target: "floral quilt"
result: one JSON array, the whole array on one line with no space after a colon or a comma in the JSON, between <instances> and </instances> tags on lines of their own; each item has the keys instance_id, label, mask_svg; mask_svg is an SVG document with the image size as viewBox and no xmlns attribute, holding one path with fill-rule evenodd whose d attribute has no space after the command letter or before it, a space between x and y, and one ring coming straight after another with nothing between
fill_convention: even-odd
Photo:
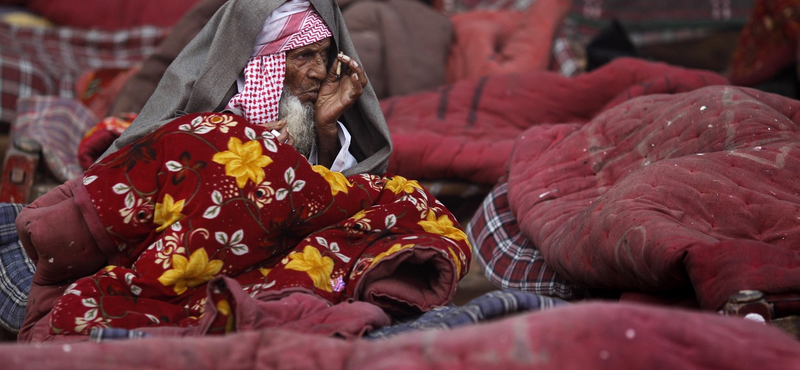
<instances>
[{"instance_id":1,"label":"floral quilt","mask_svg":"<svg viewBox=\"0 0 800 370\"><path fill-rule=\"evenodd\" d=\"M289 145L279 143L267 129L230 114L207 113L186 115L93 165L83 176L83 185L91 206L85 214L88 225L99 219L103 229L92 231L101 249L111 252L108 266L71 284L50 313L51 334L87 334L95 327L135 328L161 326L187 327L197 324L206 311L216 315L208 332L230 332L235 321L235 303L225 291L207 285L217 275L232 278L254 299L270 300L297 291L311 292L333 303L354 300L371 301L393 315L412 315L449 302L459 279L465 275L472 254L464 233L453 215L416 181L390 174L378 175L363 174L347 177L322 166L312 165Z\"/></svg>"}]
</instances>

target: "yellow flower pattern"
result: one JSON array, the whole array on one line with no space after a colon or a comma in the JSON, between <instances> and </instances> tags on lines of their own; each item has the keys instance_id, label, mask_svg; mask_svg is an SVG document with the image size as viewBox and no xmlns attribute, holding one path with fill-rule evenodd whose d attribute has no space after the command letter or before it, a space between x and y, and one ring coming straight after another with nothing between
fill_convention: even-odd
<instances>
[{"instance_id":1,"label":"yellow flower pattern","mask_svg":"<svg viewBox=\"0 0 800 370\"><path fill-rule=\"evenodd\" d=\"M179 221L186 216L181 213L184 206L185 200L182 200L175 202L171 195L166 194L163 199L162 203L157 203L155 207L153 223L161 225L155 230L159 232L162 231L174 223Z\"/></svg>"},{"instance_id":2,"label":"yellow flower pattern","mask_svg":"<svg viewBox=\"0 0 800 370\"><path fill-rule=\"evenodd\" d=\"M217 312L221 315L227 316L225 328L225 332L228 333L233 332L235 328L234 325L234 317L232 314L232 310L230 305L228 301L223 299L216 303Z\"/></svg>"},{"instance_id":3,"label":"yellow flower pattern","mask_svg":"<svg viewBox=\"0 0 800 370\"><path fill-rule=\"evenodd\" d=\"M302 253L298 252L291 253L288 257L290 261L286 264L285 269L306 272L313 282L315 287L326 292L332 292L330 281L334 266L334 262L331 258L321 255L317 249L309 245L305 247Z\"/></svg>"},{"instance_id":4,"label":"yellow flower pattern","mask_svg":"<svg viewBox=\"0 0 800 370\"><path fill-rule=\"evenodd\" d=\"M223 262L219 260L215 260L209 261L207 253L204 249L199 249L192 253L188 260L182 255L177 254L173 255L172 260L173 268L164 272L157 280L165 286L170 286L174 285L174 292L178 295L182 294L190 287L194 287L204 283L212 279L222 268Z\"/></svg>"},{"instance_id":5,"label":"yellow flower pattern","mask_svg":"<svg viewBox=\"0 0 800 370\"><path fill-rule=\"evenodd\" d=\"M399 251L405 249L413 247L415 245L411 244L402 245L398 243L395 244L387 250L377 255L371 262L370 267L374 265L382 259Z\"/></svg>"},{"instance_id":6,"label":"yellow flower pattern","mask_svg":"<svg viewBox=\"0 0 800 370\"><path fill-rule=\"evenodd\" d=\"M386 182L385 188L390 190L397 194L404 192L408 194L412 193L416 189L422 189L421 185L415 180L409 180L401 176L396 175L390 180Z\"/></svg>"},{"instance_id":7,"label":"yellow flower pattern","mask_svg":"<svg viewBox=\"0 0 800 370\"><path fill-rule=\"evenodd\" d=\"M367 210L362 210L350 217L350 219L347 224L353 229L362 232L367 232L371 230L371 220L365 217L371 211Z\"/></svg>"},{"instance_id":8,"label":"yellow flower pattern","mask_svg":"<svg viewBox=\"0 0 800 370\"><path fill-rule=\"evenodd\" d=\"M456 275L457 277L461 277L461 271L462 269L461 260L454 250L452 248L448 248L448 250L454 263L456 267Z\"/></svg>"},{"instance_id":9,"label":"yellow flower pattern","mask_svg":"<svg viewBox=\"0 0 800 370\"><path fill-rule=\"evenodd\" d=\"M137 147L139 152L114 159L113 165L94 166L83 183L89 192L105 198L110 189L119 196L96 202L122 254L117 266L108 266L94 274L80 279L66 291L50 324L54 331L69 334L105 325L112 327L140 327L142 315L150 320L146 325L196 325L204 319L214 319L209 334L236 331L238 301L231 300L224 284L206 290L209 283L222 276L236 281L250 297L296 288L308 289L334 304L349 300L364 279L373 279L376 268L415 253L421 242L437 252L419 254L420 258L444 259L459 277L468 271L472 253L456 218L416 181L401 176L362 174L350 176L311 164L290 147L276 143L265 130L236 115L214 114L192 114L176 119L167 135L156 136ZM134 312L138 315L104 315L109 308L116 312ZM141 299L161 300L160 304L140 305ZM100 298L110 293L126 299L104 300ZM429 282L454 287L456 280ZM94 297L97 307L84 303Z\"/></svg>"},{"instance_id":10,"label":"yellow flower pattern","mask_svg":"<svg viewBox=\"0 0 800 370\"><path fill-rule=\"evenodd\" d=\"M236 127L237 123L232 116L228 115L210 115L203 123L204 125L208 124L210 126L214 127L214 126L218 127L221 132L227 133L231 127Z\"/></svg>"},{"instance_id":11,"label":"yellow flower pattern","mask_svg":"<svg viewBox=\"0 0 800 370\"><path fill-rule=\"evenodd\" d=\"M341 172L330 171L329 169L324 166L320 165L315 165L311 168L318 173L330 184L332 196L336 196L340 192L348 193L349 188L353 186Z\"/></svg>"},{"instance_id":12,"label":"yellow flower pattern","mask_svg":"<svg viewBox=\"0 0 800 370\"><path fill-rule=\"evenodd\" d=\"M356 215L351 216L351 219L355 221L358 221L362 219L366 216L369 211L370 210L362 210L355 214Z\"/></svg>"},{"instance_id":13,"label":"yellow flower pattern","mask_svg":"<svg viewBox=\"0 0 800 370\"><path fill-rule=\"evenodd\" d=\"M271 158L262 154L262 148L260 143L254 140L243 144L237 137L231 137L228 143L228 151L216 153L211 160L217 163L225 166L226 175L234 177L239 188L244 188L248 180L252 181L257 184L263 181L265 175L264 168L273 162Z\"/></svg>"},{"instance_id":14,"label":"yellow flower pattern","mask_svg":"<svg viewBox=\"0 0 800 370\"><path fill-rule=\"evenodd\" d=\"M445 214L437 218L435 213L430 209L425 220L417 223L427 232L439 235L458 241L466 241L468 236L460 229L454 226L453 222Z\"/></svg>"}]
</instances>

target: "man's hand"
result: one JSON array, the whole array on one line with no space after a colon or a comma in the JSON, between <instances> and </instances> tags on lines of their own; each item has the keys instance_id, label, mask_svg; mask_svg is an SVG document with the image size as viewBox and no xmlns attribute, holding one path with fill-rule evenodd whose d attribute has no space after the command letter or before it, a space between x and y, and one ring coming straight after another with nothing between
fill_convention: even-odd
<instances>
[{"instance_id":1,"label":"man's hand","mask_svg":"<svg viewBox=\"0 0 800 370\"><path fill-rule=\"evenodd\" d=\"M325 79L321 85L315 105L315 121L317 133L318 160L320 164L330 167L339 150L337 121L342 114L355 103L362 93L367 81L363 68L351 57L340 53L332 64Z\"/></svg>"},{"instance_id":2,"label":"man's hand","mask_svg":"<svg viewBox=\"0 0 800 370\"><path fill-rule=\"evenodd\" d=\"M332 64L325 79L321 84L317 100L315 106L315 120L318 125L335 123L345 110L351 107L362 92L367 83L366 76L361 66L352 58L344 54L340 53ZM337 70L341 72L341 76L337 75Z\"/></svg>"},{"instance_id":3,"label":"man's hand","mask_svg":"<svg viewBox=\"0 0 800 370\"><path fill-rule=\"evenodd\" d=\"M275 121L261 125L268 130L272 130L273 135L277 132L276 136L278 141L285 144L294 145L294 138L288 130L288 127L286 127L286 120L279 120Z\"/></svg>"}]
</instances>

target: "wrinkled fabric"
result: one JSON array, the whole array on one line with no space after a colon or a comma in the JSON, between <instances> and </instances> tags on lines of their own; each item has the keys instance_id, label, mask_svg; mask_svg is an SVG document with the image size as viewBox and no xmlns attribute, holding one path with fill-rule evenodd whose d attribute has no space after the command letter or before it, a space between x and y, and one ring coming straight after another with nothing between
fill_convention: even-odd
<instances>
[{"instance_id":1,"label":"wrinkled fabric","mask_svg":"<svg viewBox=\"0 0 800 370\"><path fill-rule=\"evenodd\" d=\"M37 204L30 222L23 213L17 224L31 240L23 243L38 266L34 280L40 284L57 284L56 278L78 278L55 304L49 322L51 334L87 334L95 327L197 326L212 301L216 310L236 312L226 292L209 294L205 284L218 274L235 279L246 293L255 297L283 296L290 291L307 291L334 303L350 300L371 301L393 315L413 315L450 302L458 280L466 274L471 250L457 222L448 210L415 181L398 176L356 175L349 177L311 164L289 145L279 143L271 133L233 114L188 114L93 165L77 183L44 195L44 200L54 199L54 205ZM65 247L63 238L46 231L55 227L74 233L81 228L69 223L81 224L86 231L68 239L75 242ZM102 262L104 256L110 265L84 278L80 274Z\"/></svg>"},{"instance_id":2,"label":"wrinkled fabric","mask_svg":"<svg viewBox=\"0 0 800 370\"><path fill-rule=\"evenodd\" d=\"M230 369L432 369L636 369L661 368L695 370L708 369L748 370L752 369L779 370L800 368L800 345L797 340L776 328L746 320L710 314L640 305L604 303L570 305L543 311L516 315L492 322L446 330L430 330L407 333L384 340L346 340L279 330L250 331L224 336L173 338L150 338L102 344L90 343L23 345L0 346L0 359L14 369L85 369L89 363L96 368L193 370L199 368Z\"/></svg>"},{"instance_id":3,"label":"wrinkled fabric","mask_svg":"<svg viewBox=\"0 0 800 370\"><path fill-rule=\"evenodd\" d=\"M635 98L608 110L584 125L566 123L533 128L521 135L509 164L509 203L524 235L541 251L547 264L565 279L577 285L592 288L654 293L690 289L703 309L719 310L731 295L743 289L762 290L766 295L800 294L800 221L800 183L796 180L800 169L800 101L752 89L726 86L711 86L684 93L651 95Z\"/></svg>"},{"instance_id":4,"label":"wrinkled fabric","mask_svg":"<svg viewBox=\"0 0 800 370\"><path fill-rule=\"evenodd\" d=\"M249 296L234 279L223 277L216 277L205 287L210 298L206 303L205 313L194 326L156 326L127 329L116 327L93 327L87 336L81 335L57 335L50 333L49 323L52 313L39 322L27 335L34 342L42 342L75 343L90 340L95 342L124 339L163 337L191 337L270 329L280 329L295 332L350 339L358 338L371 331L391 324L391 318L378 306L367 302L344 302L333 304L322 297L304 292L288 292L281 297L262 300Z\"/></svg>"}]
</instances>

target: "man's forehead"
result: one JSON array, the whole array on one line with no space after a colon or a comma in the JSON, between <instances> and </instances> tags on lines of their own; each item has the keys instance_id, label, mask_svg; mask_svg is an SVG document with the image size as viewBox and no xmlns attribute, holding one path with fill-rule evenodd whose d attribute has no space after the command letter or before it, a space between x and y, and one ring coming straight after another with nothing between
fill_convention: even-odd
<instances>
[{"instance_id":1,"label":"man's forehead","mask_svg":"<svg viewBox=\"0 0 800 370\"><path fill-rule=\"evenodd\" d=\"M328 37L323 39L316 42L299 47L288 51L289 54L294 53L305 50L319 50L328 49L332 46L331 37Z\"/></svg>"},{"instance_id":2,"label":"man's forehead","mask_svg":"<svg viewBox=\"0 0 800 370\"><path fill-rule=\"evenodd\" d=\"M332 36L332 32L328 26L307 0L292 0L286 2L270 14L263 24L255 43L251 57L290 51L306 45L313 41L317 41Z\"/></svg>"}]
</instances>

